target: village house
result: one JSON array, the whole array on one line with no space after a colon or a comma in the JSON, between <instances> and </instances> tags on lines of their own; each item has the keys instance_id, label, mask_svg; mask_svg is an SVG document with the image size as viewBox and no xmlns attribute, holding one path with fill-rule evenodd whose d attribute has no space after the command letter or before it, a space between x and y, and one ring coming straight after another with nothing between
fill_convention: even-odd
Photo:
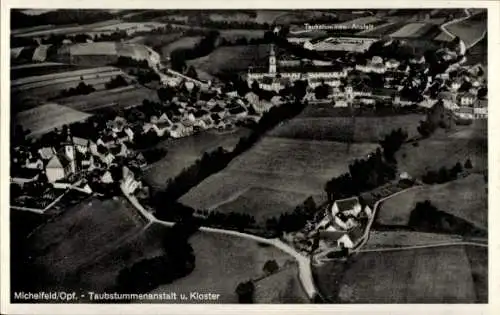
<instances>
[{"instance_id":1,"label":"village house","mask_svg":"<svg viewBox=\"0 0 500 315\"><path fill-rule=\"evenodd\" d=\"M56 153L55 149L52 147L43 147L38 150L39 156L43 159L41 160L47 161L51 159Z\"/></svg>"},{"instance_id":2,"label":"village house","mask_svg":"<svg viewBox=\"0 0 500 315\"><path fill-rule=\"evenodd\" d=\"M410 106L414 104L414 102L412 100L402 97L398 95L397 94L394 98L394 99L393 103L397 105L404 106Z\"/></svg>"},{"instance_id":3,"label":"village house","mask_svg":"<svg viewBox=\"0 0 500 315\"><path fill-rule=\"evenodd\" d=\"M82 153L85 153L90 151L92 146L96 146L97 144L92 141L91 140L78 137L72 137L71 140L73 144L76 149L77 150Z\"/></svg>"},{"instance_id":4,"label":"village house","mask_svg":"<svg viewBox=\"0 0 500 315\"><path fill-rule=\"evenodd\" d=\"M457 117L461 119L469 120L473 120L475 117L475 115L474 108L468 107L460 107L454 112Z\"/></svg>"},{"instance_id":5,"label":"village house","mask_svg":"<svg viewBox=\"0 0 500 315\"><path fill-rule=\"evenodd\" d=\"M474 94L467 92L462 94L458 97L461 106L472 106L475 102L477 98Z\"/></svg>"},{"instance_id":6,"label":"village house","mask_svg":"<svg viewBox=\"0 0 500 315\"><path fill-rule=\"evenodd\" d=\"M43 162L40 158L32 157L33 158L28 158L26 161L25 168L32 169L39 169L39 170L43 169Z\"/></svg>"},{"instance_id":7,"label":"village house","mask_svg":"<svg viewBox=\"0 0 500 315\"><path fill-rule=\"evenodd\" d=\"M477 119L486 119L488 116L488 112L487 107L474 107L474 118Z\"/></svg>"},{"instance_id":8,"label":"village house","mask_svg":"<svg viewBox=\"0 0 500 315\"><path fill-rule=\"evenodd\" d=\"M53 183L57 181L65 178L74 173L74 169L72 161L64 154L56 154L50 159L45 167L45 172L49 183Z\"/></svg>"}]
</instances>

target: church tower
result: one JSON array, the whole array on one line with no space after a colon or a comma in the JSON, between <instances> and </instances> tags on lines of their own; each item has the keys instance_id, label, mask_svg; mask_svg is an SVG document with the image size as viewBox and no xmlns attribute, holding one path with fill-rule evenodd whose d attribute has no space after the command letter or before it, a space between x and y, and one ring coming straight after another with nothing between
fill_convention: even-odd
<instances>
[{"instance_id":1,"label":"church tower","mask_svg":"<svg viewBox=\"0 0 500 315\"><path fill-rule=\"evenodd\" d=\"M276 58L274 48L274 44L271 44L270 47L269 64L269 74L274 75L276 74Z\"/></svg>"}]
</instances>

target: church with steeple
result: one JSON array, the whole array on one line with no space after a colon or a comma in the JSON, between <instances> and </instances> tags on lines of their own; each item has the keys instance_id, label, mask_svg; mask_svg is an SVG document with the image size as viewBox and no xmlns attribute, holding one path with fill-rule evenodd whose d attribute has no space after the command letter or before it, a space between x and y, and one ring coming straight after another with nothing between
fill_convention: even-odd
<instances>
[{"instance_id":1,"label":"church with steeple","mask_svg":"<svg viewBox=\"0 0 500 315\"><path fill-rule=\"evenodd\" d=\"M268 67L249 67L246 79L250 87L256 81L261 89L278 92L278 91L298 80L307 80L312 87L321 82L334 86L340 85L340 79L347 77L347 69L340 65L328 62L323 62L319 65L313 61L307 60L289 59L279 58L274 44L270 44L269 48Z\"/></svg>"}]
</instances>

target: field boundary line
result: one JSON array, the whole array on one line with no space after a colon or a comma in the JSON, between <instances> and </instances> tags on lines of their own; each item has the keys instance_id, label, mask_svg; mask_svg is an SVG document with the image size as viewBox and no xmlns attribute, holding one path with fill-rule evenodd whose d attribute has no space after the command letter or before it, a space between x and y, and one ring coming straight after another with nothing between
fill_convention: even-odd
<instances>
[{"instance_id":1,"label":"field boundary line","mask_svg":"<svg viewBox=\"0 0 500 315\"><path fill-rule=\"evenodd\" d=\"M468 246L466 245L473 246L484 247L488 248L488 244L473 242L466 241L464 242L451 242L439 243L424 245L416 245L404 247L394 247L382 248L370 249L360 250L359 253L375 252L398 251L404 250L421 249L437 247L458 246Z\"/></svg>"}]
</instances>

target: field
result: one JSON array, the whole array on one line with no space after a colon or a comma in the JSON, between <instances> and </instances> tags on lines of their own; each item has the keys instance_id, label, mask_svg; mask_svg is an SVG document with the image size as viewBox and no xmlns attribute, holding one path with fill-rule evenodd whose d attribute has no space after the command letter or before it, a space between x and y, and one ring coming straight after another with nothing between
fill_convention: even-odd
<instances>
[{"instance_id":1,"label":"field","mask_svg":"<svg viewBox=\"0 0 500 315\"><path fill-rule=\"evenodd\" d=\"M294 265L286 267L278 272L255 283L255 291L254 295L255 303L260 304L292 303L295 304L310 303L309 299L302 288L302 286L298 277L298 267Z\"/></svg>"},{"instance_id":2,"label":"field","mask_svg":"<svg viewBox=\"0 0 500 315\"><path fill-rule=\"evenodd\" d=\"M30 131L29 136L40 135L50 131L55 128L59 128L66 124L69 124L87 119L91 115L72 109L68 107L55 104L46 104L35 108L20 112L15 117L15 121L25 129Z\"/></svg>"},{"instance_id":3,"label":"field","mask_svg":"<svg viewBox=\"0 0 500 315\"><path fill-rule=\"evenodd\" d=\"M122 268L128 267L141 260L159 256L164 253L162 244L168 227L157 224L153 224L145 229L141 230L127 238L108 251L100 255L88 264L78 266L76 273L78 280L78 289L89 289L99 291L109 290L116 282L116 278Z\"/></svg>"},{"instance_id":4,"label":"field","mask_svg":"<svg viewBox=\"0 0 500 315\"><path fill-rule=\"evenodd\" d=\"M425 174L429 170L438 170L441 166L451 167L458 162L464 164L467 159L471 160L473 167L472 171L477 172L481 172L487 169L488 156L487 137L487 121L483 120L477 120L472 125L466 126L457 126L456 130L446 133L442 130L438 130L435 134L428 138L420 141L418 147L411 144L406 144L397 152L396 157L398 161L398 167L400 172L406 172L415 177L419 177Z\"/></svg>"},{"instance_id":5,"label":"field","mask_svg":"<svg viewBox=\"0 0 500 315\"><path fill-rule=\"evenodd\" d=\"M352 117L308 117L300 116L292 120L286 122L273 130L270 134L272 136L297 139L320 140L336 141L345 142L349 141L358 142L377 142L384 136L394 129L402 128L407 131L410 137L418 135L417 127L423 116L418 114L405 115L378 117L356 117L354 121ZM314 114L308 114L308 116L317 116Z\"/></svg>"},{"instance_id":6,"label":"field","mask_svg":"<svg viewBox=\"0 0 500 315\"><path fill-rule=\"evenodd\" d=\"M48 223L35 232L30 238L32 247L30 252L35 258L35 265L41 267L44 271L43 275L45 279L55 286L65 283L70 284L80 268L95 263L101 255L111 252L122 242L138 233L145 225L145 221L138 213L125 199L118 198L101 201L96 199L83 203L69 209L53 221ZM73 285L82 285L78 281Z\"/></svg>"},{"instance_id":7,"label":"field","mask_svg":"<svg viewBox=\"0 0 500 315\"><path fill-rule=\"evenodd\" d=\"M320 267L317 271L317 284L321 292L331 300L340 303L465 303L484 302L484 296L476 295L476 292L486 290L484 282L474 281L473 273L477 274L476 278L487 278L487 268L483 267L488 264L484 260L477 263L483 268L478 267L472 270L469 259L474 257L469 256L468 246L449 246L399 251L360 253L347 263L347 269L340 275L333 275L328 272L332 268L327 265Z\"/></svg>"},{"instance_id":8,"label":"field","mask_svg":"<svg viewBox=\"0 0 500 315\"><path fill-rule=\"evenodd\" d=\"M207 209L224 202L233 199L244 191L251 187L256 187L296 193L301 199L304 194L317 196L323 192L326 181L347 171L349 162L356 158L365 156L377 148L376 144L367 143L359 144L352 144L347 151L347 144L325 141L308 141L269 137L265 137L249 151L233 160L223 171L209 177L182 197L180 201L194 208ZM265 200L256 200L255 204L265 204Z\"/></svg>"},{"instance_id":9,"label":"field","mask_svg":"<svg viewBox=\"0 0 500 315\"><path fill-rule=\"evenodd\" d=\"M256 30L236 29L232 29L230 30L220 30L220 38L224 38L230 41L233 41L242 37L246 38L248 40L254 38L262 38L264 35L264 30Z\"/></svg>"},{"instance_id":10,"label":"field","mask_svg":"<svg viewBox=\"0 0 500 315\"><path fill-rule=\"evenodd\" d=\"M212 208L215 210L223 213L236 212L246 213L255 217L257 223L265 223L266 219L277 214L282 213L291 212L299 204L305 201L309 196L306 194L276 190L267 188L252 187L235 197L237 198Z\"/></svg>"},{"instance_id":11,"label":"field","mask_svg":"<svg viewBox=\"0 0 500 315\"><path fill-rule=\"evenodd\" d=\"M385 231L379 231L371 229L368 241L362 249L390 248L399 247L417 246L448 243L451 242L459 242L463 241L462 237L457 235L429 233L408 231L395 231L391 230Z\"/></svg>"},{"instance_id":12,"label":"field","mask_svg":"<svg viewBox=\"0 0 500 315\"><path fill-rule=\"evenodd\" d=\"M115 25L122 22L119 20L110 20L106 21L89 24L83 25L56 26L58 27L49 25L40 27L44 29L25 29L27 30L19 29L17 30L15 35L18 37L43 37L48 36L52 34L57 35L82 33L90 31L96 28L101 27Z\"/></svg>"},{"instance_id":13,"label":"field","mask_svg":"<svg viewBox=\"0 0 500 315\"><path fill-rule=\"evenodd\" d=\"M248 135L250 130L242 128L233 132L219 133L215 131L207 131L193 136L175 139L166 139L156 146L167 150L167 155L161 160L149 166L145 174L145 180L148 184L157 189L161 189L165 187L167 179L177 176L183 169L191 165L202 156L204 152L209 152L215 150L220 146L228 150L232 150L241 137Z\"/></svg>"},{"instance_id":14,"label":"field","mask_svg":"<svg viewBox=\"0 0 500 315\"><path fill-rule=\"evenodd\" d=\"M415 207L416 203L428 200L440 210L461 218L469 222L478 227L486 230L488 226L488 201L486 189L487 185L482 175L477 174L473 174L465 178L456 180L448 183L423 187L414 189L396 196L385 201L379 210L377 217L376 222L383 225L407 225L411 212Z\"/></svg>"},{"instance_id":15,"label":"field","mask_svg":"<svg viewBox=\"0 0 500 315\"><path fill-rule=\"evenodd\" d=\"M142 105L143 100L147 99L155 102L159 101L156 91L137 85L129 85L129 86L108 90L99 91L86 95L79 95L65 98L61 98L57 100L58 103L72 108L76 110L87 112L95 112L110 107L114 109L119 109L132 107Z\"/></svg>"},{"instance_id":16,"label":"field","mask_svg":"<svg viewBox=\"0 0 500 315\"><path fill-rule=\"evenodd\" d=\"M418 37L425 33L428 29L428 27L432 27L433 26L425 23L409 23L395 32L389 35L392 37Z\"/></svg>"},{"instance_id":17,"label":"field","mask_svg":"<svg viewBox=\"0 0 500 315\"><path fill-rule=\"evenodd\" d=\"M98 85L105 82L118 75L124 75L120 69L112 67L97 67L99 68L86 69L55 73L21 78L11 81L11 90L13 93L24 92L31 90L37 90L47 88L49 87L53 89L61 89L66 88L72 84L76 86L79 82L83 81L87 84Z\"/></svg>"},{"instance_id":18,"label":"field","mask_svg":"<svg viewBox=\"0 0 500 315\"><path fill-rule=\"evenodd\" d=\"M44 63L40 63L28 64L16 66L11 67L10 76L11 80L14 81L21 78L37 76L46 75L76 70L80 70L80 67L74 65L58 63L50 62L46 62Z\"/></svg>"},{"instance_id":19,"label":"field","mask_svg":"<svg viewBox=\"0 0 500 315\"><path fill-rule=\"evenodd\" d=\"M220 47L213 51L213 52L206 56L188 61L188 65L194 66L197 70L199 69L211 75L216 75L222 72L237 71L246 71L251 66L265 65L268 58L269 45L246 45L244 46L240 46Z\"/></svg>"},{"instance_id":20,"label":"field","mask_svg":"<svg viewBox=\"0 0 500 315\"><path fill-rule=\"evenodd\" d=\"M361 31L361 32L357 34L362 34L369 37L372 36L383 36L388 35L396 31L401 28L408 23L404 22L390 22L383 25L374 28L370 30Z\"/></svg>"},{"instance_id":21,"label":"field","mask_svg":"<svg viewBox=\"0 0 500 315\"><path fill-rule=\"evenodd\" d=\"M203 38L200 36L190 36L188 37L182 37L179 39L162 47L161 50L161 54L164 58L169 57L171 52L178 49L191 49L195 47L195 45L199 43L199 41Z\"/></svg>"},{"instance_id":22,"label":"field","mask_svg":"<svg viewBox=\"0 0 500 315\"><path fill-rule=\"evenodd\" d=\"M446 26L447 30L456 36L460 37L464 42L467 47L471 47L481 39L485 33L487 29L487 22L486 13L481 13L472 16L469 18L460 22L451 24Z\"/></svg>"},{"instance_id":23,"label":"field","mask_svg":"<svg viewBox=\"0 0 500 315\"><path fill-rule=\"evenodd\" d=\"M257 17L255 18L255 22L260 23L265 23L272 24L275 20L278 17L287 13L287 11L266 10L265 10L258 10L257 13Z\"/></svg>"},{"instance_id":24,"label":"field","mask_svg":"<svg viewBox=\"0 0 500 315\"><path fill-rule=\"evenodd\" d=\"M187 276L177 280L172 283L163 285L152 291L152 293L171 292L183 293L196 292L208 292L221 295L219 300L210 303L238 303L237 296L235 290L239 283L253 279L254 280L263 276L263 267L266 261L272 259L276 261L280 267L289 261L293 261L292 257L271 246L263 246L254 241L221 234L199 232L191 237L189 241L193 248L196 258L196 266L193 272ZM189 303L197 302L188 300Z\"/></svg>"},{"instance_id":25,"label":"field","mask_svg":"<svg viewBox=\"0 0 500 315\"><path fill-rule=\"evenodd\" d=\"M488 53L488 49L487 38L488 34L486 34L484 38L471 48L467 50L466 55L467 58L466 65L476 65L474 64L480 63L487 67L484 68L486 77L487 75Z\"/></svg>"}]
</instances>

